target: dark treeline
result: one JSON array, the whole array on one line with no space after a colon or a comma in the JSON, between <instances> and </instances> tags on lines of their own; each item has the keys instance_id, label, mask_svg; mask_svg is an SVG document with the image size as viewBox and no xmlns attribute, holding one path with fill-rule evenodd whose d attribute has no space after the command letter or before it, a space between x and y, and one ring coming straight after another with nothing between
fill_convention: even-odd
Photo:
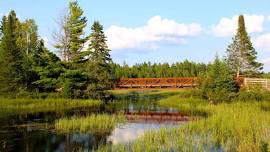
<instances>
[{"instance_id":1,"label":"dark treeline","mask_svg":"<svg viewBox=\"0 0 270 152\"><path fill-rule=\"evenodd\" d=\"M157 63L152 64L151 62L147 62L140 64L136 64L132 66L128 66L128 65L124 63L123 65L116 64L114 65L115 69L115 77L118 78L152 78L173 77L196 77L205 75L209 65L203 63L199 63L191 62L187 60L183 61L185 62L178 62L171 64L166 63L160 64L162 63L156 64Z\"/></svg>"}]
</instances>

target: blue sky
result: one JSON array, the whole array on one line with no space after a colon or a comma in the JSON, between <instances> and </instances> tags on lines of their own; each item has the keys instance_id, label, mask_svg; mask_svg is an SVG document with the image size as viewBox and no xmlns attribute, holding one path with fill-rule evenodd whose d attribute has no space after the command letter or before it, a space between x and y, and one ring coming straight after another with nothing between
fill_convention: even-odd
<instances>
[{"instance_id":1,"label":"blue sky","mask_svg":"<svg viewBox=\"0 0 270 152\"><path fill-rule=\"evenodd\" d=\"M230 42L235 30L237 15L241 14L245 14L248 29L253 43L258 53L258 60L265 63L265 71L270 71L270 4L269 0L218 0L220 1L208 0L201 1L195 0L184 1L176 0L167 1L163 0L116 0L112 1L104 0L79 0L79 4L83 9L88 20L88 25L86 33L89 34L91 24L96 20L100 21L103 25L108 38L108 43L112 51L112 56L115 62L122 63L125 61L130 65L146 61L157 62L168 62L170 63L187 59L198 62L203 62L207 63L213 59L217 51L220 56L223 56L226 49ZM0 16L4 15L11 10L15 10L20 19L32 18L35 19L39 27L40 36L46 39L49 45L53 43L51 36L57 26L56 21L58 17L68 5L68 0L48 0L44 1L30 0L0 0ZM53 47L49 46L53 52Z\"/></svg>"}]
</instances>

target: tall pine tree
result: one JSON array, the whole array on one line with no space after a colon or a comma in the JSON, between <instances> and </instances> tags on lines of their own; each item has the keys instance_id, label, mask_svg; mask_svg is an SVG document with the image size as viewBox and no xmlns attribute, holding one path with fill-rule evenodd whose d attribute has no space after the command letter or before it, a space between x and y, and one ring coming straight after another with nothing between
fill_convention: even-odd
<instances>
[{"instance_id":1,"label":"tall pine tree","mask_svg":"<svg viewBox=\"0 0 270 152\"><path fill-rule=\"evenodd\" d=\"M77 1L71 1L67 10L62 16L58 19L60 28L59 31L54 33L53 36L56 42L55 43L55 48L57 48L59 53L61 54L64 61L79 62L83 58L81 54L83 50L86 40L88 39L83 37L84 33L84 29L87 25L87 21L86 17L83 16L83 11L79 6Z\"/></svg>"},{"instance_id":2,"label":"tall pine tree","mask_svg":"<svg viewBox=\"0 0 270 152\"><path fill-rule=\"evenodd\" d=\"M109 53L110 51L106 43L106 37L103 30L103 26L98 22L94 22L92 26L92 32L90 36L90 43L88 49L89 60L86 63L86 68L90 78L90 82L88 86L88 92L91 97L100 99L105 100L108 96L107 97L108 93L107 90L111 89L113 84L113 80L112 79L113 75L112 66L112 61L111 57Z\"/></svg>"},{"instance_id":3,"label":"tall pine tree","mask_svg":"<svg viewBox=\"0 0 270 152\"><path fill-rule=\"evenodd\" d=\"M86 42L86 38L82 38L82 36L84 33L84 29L87 25L87 21L86 17L83 17L83 11L79 6L77 1L71 1L69 5L69 16L68 21L67 23L70 34L70 50L71 58L70 60L74 62L78 62L83 58L81 54L83 47L84 43Z\"/></svg>"},{"instance_id":4,"label":"tall pine tree","mask_svg":"<svg viewBox=\"0 0 270 152\"><path fill-rule=\"evenodd\" d=\"M3 17L1 29L2 37L2 39L0 47L0 91L5 93L5 92L9 93L10 92L15 93L20 89L25 87L25 71L24 66L25 62L24 53L18 46L16 42L18 38L18 28L19 22L14 11L11 11L7 17Z\"/></svg>"},{"instance_id":5,"label":"tall pine tree","mask_svg":"<svg viewBox=\"0 0 270 152\"><path fill-rule=\"evenodd\" d=\"M226 60L231 69L235 72L237 77L241 74L247 75L248 76L253 75L261 71L263 67L263 64L256 61L257 57L257 53L254 47L253 47L247 32L246 30L244 17L245 16L241 15L239 16L237 33L236 35L233 39L233 43L228 46Z\"/></svg>"}]
</instances>

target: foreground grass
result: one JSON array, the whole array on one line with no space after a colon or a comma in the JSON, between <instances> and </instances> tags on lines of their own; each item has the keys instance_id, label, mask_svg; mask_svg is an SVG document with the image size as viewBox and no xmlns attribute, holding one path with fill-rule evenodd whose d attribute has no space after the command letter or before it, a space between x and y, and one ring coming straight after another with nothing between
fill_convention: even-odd
<instances>
[{"instance_id":1,"label":"foreground grass","mask_svg":"<svg viewBox=\"0 0 270 152\"><path fill-rule=\"evenodd\" d=\"M224 104L215 105L207 104L206 102L199 99L185 98L180 98L178 95L159 101L160 105L172 106L181 110L185 111L185 113L192 115L196 114L207 113L208 117L191 122L186 125L173 129L162 129L156 132L148 132L140 138L132 143L105 147L101 147L100 151L115 151L119 152L124 151L188 151L225 151L254 152L261 151L265 152L270 151L270 102L237 102L229 104L222 103Z\"/></svg>"},{"instance_id":2,"label":"foreground grass","mask_svg":"<svg viewBox=\"0 0 270 152\"><path fill-rule=\"evenodd\" d=\"M119 123L123 123L125 120L124 116L120 115L114 115L100 114L98 115L91 115L84 117L80 117L64 118L56 121L55 125L55 129L58 131L66 133L73 132L87 133L88 132L109 132L115 128Z\"/></svg>"},{"instance_id":3,"label":"foreground grass","mask_svg":"<svg viewBox=\"0 0 270 152\"><path fill-rule=\"evenodd\" d=\"M19 114L37 112L45 112L50 111L65 110L74 108L85 107L93 107L98 106L102 103L101 102L96 100L84 100L58 99L0 99L0 116L14 114Z\"/></svg>"}]
</instances>

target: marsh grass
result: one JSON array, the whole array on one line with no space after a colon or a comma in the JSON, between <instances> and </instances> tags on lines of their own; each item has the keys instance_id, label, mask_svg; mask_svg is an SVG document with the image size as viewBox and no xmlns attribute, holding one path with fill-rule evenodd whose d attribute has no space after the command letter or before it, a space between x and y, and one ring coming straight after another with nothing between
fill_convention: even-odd
<instances>
[{"instance_id":1,"label":"marsh grass","mask_svg":"<svg viewBox=\"0 0 270 152\"><path fill-rule=\"evenodd\" d=\"M200 99L188 98L182 98L181 95L177 95L160 101L158 103L164 106L174 107L190 115L199 115L202 113L207 113L207 117L199 119L173 129L164 128L159 131L151 131L146 133L141 137L133 142L125 144L101 147L99 151L115 151L119 152L130 151L140 151L144 152L157 151L225 151L254 152L270 152L270 110L269 112L270 102L244 102L224 103L216 105L210 104Z\"/></svg>"},{"instance_id":2,"label":"marsh grass","mask_svg":"<svg viewBox=\"0 0 270 152\"><path fill-rule=\"evenodd\" d=\"M85 107L94 107L98 106L102 103L101 102L96 100L84 100L58 99L0 99L0 116L4 116L8 115L17 114L31 113L38 112L45 112L52 111L65 110L74 108Z\"/></svg>"},{"instance_id":3,"label":"marsh grass","mask_svg":"<svg viewBox=\"0 0 270 152\"><path fill-rule=\"evenodd\" d=\"M56 121L55 124L55 129L60 132L66 133L75 132L83 133L87 133L92 132L90 133L97 132L109 132L114 129L117 125L124 122L125 120L124 116L122 115L113 115L103 114L99 114L97 115L91 115L84 117L80 117L64 118Z\"/></svg>"}]
</instances>

